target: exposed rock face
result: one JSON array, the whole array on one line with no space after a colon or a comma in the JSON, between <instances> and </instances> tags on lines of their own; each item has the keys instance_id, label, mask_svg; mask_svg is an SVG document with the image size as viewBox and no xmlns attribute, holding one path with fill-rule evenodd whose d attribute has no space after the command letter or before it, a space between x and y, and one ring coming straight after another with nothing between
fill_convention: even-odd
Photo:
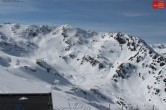
<instances>
[{"instance_id":1,"label":"exposed rock face","mask_svg":"<svg viewBox=\"0 0 166 110\"><path fill-rule=\"evenodd\" d=\"M80 101L84 102L90 106L100 110L108 110L108 104L111 104L111 107L116 110L123 105L127 109L135 109L138 104L140 109L147 109L155 103L157 103L156 107L160 110L165 110L166 106L166 59L163 54L161 55L155 51L142 40L136 37L122 33L100 33L87 31L67 25L58 26L36 25L4 24L0 26L0 68L5 74L2 76L8 75L5 80L0 80L5 86L1 85L0 91L6 90L5 85L9 80L9 75L13 75L19 79L24 77L29 85L34 81L45 82L50 83L54 82L54 86L52 87L55 91L56 96L60 90L64 97L69 96L73 97ZM11 78L12 85L16 85L15 80ZM164 49L164 46L156 46L160 49ZM7 91L13 91L9 87ZM143 105L143 104L147 105L147 108ZM25 87L23 82L22 87ZM43 87L45 90L47 87Z\"/></svg>"}]
</instances>

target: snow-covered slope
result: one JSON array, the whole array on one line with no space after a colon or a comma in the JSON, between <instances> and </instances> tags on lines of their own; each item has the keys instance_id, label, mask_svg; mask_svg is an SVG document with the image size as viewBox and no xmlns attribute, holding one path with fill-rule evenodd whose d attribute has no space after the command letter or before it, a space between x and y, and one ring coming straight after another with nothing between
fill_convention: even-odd
<instances>
[{"instance_id":1,"label":"snow-covered slope","mask_svg":"<svg viewBox=\"0 0 166 110\"><path fill-rule=\"evenodd\" d=\"M159 53L163 56L166 57L166 43L163 43L159 44L154 44L150 45L155 51Z\"/></svg>"},{"instance_id":2,"label":"snow-covered slope","mask_svg":"<svg viewBox=\"0 0 166 110\"><path fill-rule=\"evenodd\" d=\"M132 110L138 107L142 110L147 110L155 106L155 109L161 110L165 110L166 106L166 62L166 58L157 53L141 39L122 33L98 33L90 31L87 31L67 25L58 26L36 25L1 24L0 29L0 93L41 92L48 92L52 91L53 95L54 107L55 110L64 109L74 109L109 110L109 104L111 109L112 110L116 110L121 109L123 104L124 109Z\"/></svg>"}]
</instances>

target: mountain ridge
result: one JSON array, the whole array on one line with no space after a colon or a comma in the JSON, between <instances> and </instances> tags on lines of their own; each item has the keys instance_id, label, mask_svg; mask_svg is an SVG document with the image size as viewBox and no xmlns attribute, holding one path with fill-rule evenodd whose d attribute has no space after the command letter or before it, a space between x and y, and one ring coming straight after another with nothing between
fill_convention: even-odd
<instances>
[{"instance_id":1,"label":"mountain ridge","mask_svg":"<svg viewBox=\"0 0 166 110\"><path fill-rule=\"evenodd\" d=\"M112 109L118 109L123 105L125 109L136 109L137 105L138 105L140 109L147 109L155 105L156 109L164 110L166 101L166 88L165 84L166 74L165 72L166 68L166 58L153 50L146 42L139 38L119 32L117 33L96 32L83 30L79 28L75 28L69 25L54 26L42 25L30 25L8 24L0 24L0 54L1 52L0 61L1 69L8 75L2 74L6 79L2 79L2 83L9 83L1 88L2 93L5 93L2 91L14 91L12 92L20 91L21 87L26 90L24 92L28 91L32 92L41 90L48 91L51 86L53 90L53 98L61 98L60 96L67 98L73 97L86 105L91 107L94 109L105 110L109 110L108 105L110 104ZM9 77L10 75L15 78L20 80L21 83L23 78L27 87L19 83L20 89L17 86L18 82L16 82ZM58 103L54 102L55 109L60 103L64 106L65 99ZM14 86L10 85L9 78ZM33 82L35 87L33 87Z\"/></svg>"}]
</instances>

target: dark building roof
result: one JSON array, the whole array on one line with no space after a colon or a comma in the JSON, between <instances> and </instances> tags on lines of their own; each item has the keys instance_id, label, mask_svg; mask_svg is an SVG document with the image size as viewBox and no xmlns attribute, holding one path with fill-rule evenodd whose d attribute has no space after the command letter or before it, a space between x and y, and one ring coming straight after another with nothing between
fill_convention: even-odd
<instances>
[{"instance_id":1,"label":"dark building roof","mask_svg":"<svg viewBox=\"0 0 166 110\"><path fill-rule=\"evenodd\" d=\"M0 94L0 110L53 110L52 100L51 93L32 93L28 94Z\"/></svg>"}]
</instances>

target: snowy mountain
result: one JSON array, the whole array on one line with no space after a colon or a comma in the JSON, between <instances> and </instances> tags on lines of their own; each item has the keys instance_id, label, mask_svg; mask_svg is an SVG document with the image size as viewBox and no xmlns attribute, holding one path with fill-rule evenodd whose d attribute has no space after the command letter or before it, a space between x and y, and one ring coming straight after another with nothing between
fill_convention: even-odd
<instances>
[{"instance_id":1,"label":"snowy mountain","mask_svg":"<svg viewBox=\"0 0 166 110\"><path fill-rule=\"evenodd\" d=\"M163 56L166 57L166 43L162 43L160 44L151 44L150 46L157 52Z\"/></svg>"},{"instance_id":2,"label":"snowy mountain","mask_svg":"<svg viewBox=\"0 0 166 110\"><path fill-rule=\"evenodd\" d=\"M166 58L160 54L157 53L141 39L122 33L111 33L87 31L67 25L58 26L36 25L3 24L1 24L0 29L0 93L15 93L50 92L50 90L53 94L54 110L60 110L64 109L73 110L75 109L80 110L109 110L109 105L111 110L120 110L121 108L129 110L145 110L150 109L154 106L156 110L165 110L166 106Z\"/></svg>"}]
</instances>

